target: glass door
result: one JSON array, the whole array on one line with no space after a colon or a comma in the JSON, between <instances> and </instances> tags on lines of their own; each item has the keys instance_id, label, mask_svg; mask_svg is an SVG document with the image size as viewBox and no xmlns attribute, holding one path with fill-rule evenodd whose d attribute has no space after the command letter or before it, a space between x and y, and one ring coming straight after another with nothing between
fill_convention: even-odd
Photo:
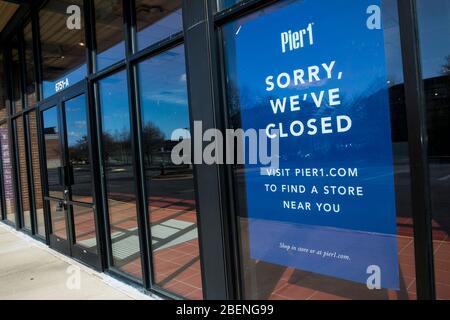
<instances>
[{"instance_id":1,"label":"glass door","mask_svg":"<svg viewBox=\"0 0 450 320\"><path fill-rule=\"evenodd\" d=\"M62 141L61 136L60 112L59 105L51 103L49 108L42 112L43 124L43 136L46 174L45 178L46 184L45 199L46 205L51 222L50 237L50 242L52 247L70 256L69 240L68 237L67 211L64 198L64 188L62 175L63 163Z\"/></svg>"},{"instance_id":2,"label":"glass door","mask_svg":"<svg viewBox=\"0 0 450 320\"><path fill-rule=\"evenodd\" d=\"M73 257L95 267L100 267L95 200L93 189L93 165L91 159L89 119L84 86L77 86L72 90L52 99L41 106L43 143L43 148L46 172L44 179L45 187L45 199L47 211L50 221L50 243L51 247L65 254Z\"/></svg>"}]
</instances>

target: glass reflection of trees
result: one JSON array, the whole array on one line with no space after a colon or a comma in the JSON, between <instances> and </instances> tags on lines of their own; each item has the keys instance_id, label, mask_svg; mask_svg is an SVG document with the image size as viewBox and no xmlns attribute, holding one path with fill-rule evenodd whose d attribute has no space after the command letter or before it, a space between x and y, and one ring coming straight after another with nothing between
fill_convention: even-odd
<instances>
[{"instance_id":1,"label":"glass reflection of trees","mask_svg":"<svg viewBox=\"0 0 450 320\"><path fill-rule=\"evenodd\" d=\"M124 272L138 279L142 277L141 257L138 231L136 199L136 179L133 168L133 154L130 117L130 111L127 96L127 73L122 71L103 79L99 83L100 106L102 115L102 154L105 171L105 178L108 206L110 240L112 245L112 254L114 266Z\"/></svg>"},{"instance_id":2,"label":"glass reflection of trees","mask_svg":"<svg viewBox=\"0 0 450 320\"><path fill-rule=\"evenodd\" d=\"M131 147L131 140L130 133L127 128L113 133L107 132L103 132L104 157L107 161L109 166L120 165L132 165L132 158L130 153Z\"/></svg>"},{"instance_id":3,"label":"glass reflection of trees","mask_svg":"<svg viewBox=\"0 0 450 320\"><path fill-rule=\"evenodd\" d=\"M203 298L197 224L197 211L196 207L194 178L192 166L186 165L175 165L171 160L171 152L178 142L171 140L172 133L179 128L189 130L189 108L187 96L186 75L183 46L179 46L142 62L139 66L139 75L140 103L142 111L142 132L143 160L145 169L146 187L149 217L151 225L153 266L152 270L155 284L168 291L189 299L199 299Z\"/></svg>"},{"instance_id":4,"label":"glass reflection of trees","mask_svg":"<svg viewBox=\"0 0 450 320\"><path fill-rule=\"evenodd\" d=\"M164 135L160 129L151 122L148 122L143 125L142 131L142 135L144 143L143 144L144 160L146 166L151 166L156 164L157 160L156 153L163 148L164 144Z\"/></svg>"},{"instance_id":5,"label":"glass reflection of trees","mask_svg":"<svg viewBox=\"0 0 450 320\"><path fill-rule=\"evenodd\" d=\"M85 136L81 137L77 142L70 147L69 152L69 156L71 160L72 164L82 164L84 165L89 164L89 150L88 146L89 146L88 138L85 134Z\"/></svg>"}]
</instances>

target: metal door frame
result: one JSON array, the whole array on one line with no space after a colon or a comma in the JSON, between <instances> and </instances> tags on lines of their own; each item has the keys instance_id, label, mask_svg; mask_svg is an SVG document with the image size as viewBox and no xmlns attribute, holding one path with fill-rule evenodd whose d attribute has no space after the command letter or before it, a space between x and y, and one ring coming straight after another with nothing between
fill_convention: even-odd
<instances>
[{"instance_id":1,"label":"metal door frame","mask_svg":"<svg viewBox=\"0 0 450 320\"><path fill-rule=\"evenodd\" d=\"M87 81L82 81L42 102L38 103L39 123L41 130L39 130L40 152L42 167L42 179L44 199L44 207L45 217L47 221L47 241L50 247L66 255L76 259L98 270L102 270L101 256L102 256L100 231L99 226L99 215L97 204L99 200L96 195L95 189L96 171L93 159L92 140L96 138L91 129L91 122L90 109ZM68 197L72 194L71 186L67 184L68 153L67 128L65 109L65 103L70 100L83 95L85 96L86 114L86 118L88 134L90 160L90 168L93 175L92 184L92 189L93 201L92 205L73 201ZM55 198L48 196L49 192L48 187L47 163L43 127L44 129L43 116L44 111L57 107L61 156L63 172L62 175L64 191L64 199ZM93 209L96 231L97 253L95 254L76 244L73 206L86 207ZM53 235L49 202L52 201L62 201L63 206L66 216L67 241L58 237Z\"/></svg>"}]
</instances>

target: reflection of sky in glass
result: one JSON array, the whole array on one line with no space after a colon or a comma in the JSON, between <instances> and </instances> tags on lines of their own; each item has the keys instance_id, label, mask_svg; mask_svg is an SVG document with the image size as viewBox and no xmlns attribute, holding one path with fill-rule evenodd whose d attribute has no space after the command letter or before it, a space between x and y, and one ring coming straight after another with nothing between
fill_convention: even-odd
<instances>
[{"instance_id":1,"label":"reflection of sky in glass","mask_svg":"<svg viewBox=\"0 0 450 320\"><path fill-rule=\"evenodd\" d=\"M88 133L87 130L86 114L85 95L81 95L65 103L66 120L67 134L67 138L69 147L75 146L81 140L86 137Z\"/></svg>"},{"instance_id":2,"label":"reflection of sky in glass","mask_svg":"<svg viewBox=\"0 0 450 320\"><path fill-rule=\"evenodd\" d=\"M240 2L244 0L217 0L218 2L218 8L221 10L228 8L235 4Z\"/></svg>"},{"instance_id":3,"label":"reflection of sky in glass","mask_svg":"<svg viewBox=\"0 0 450 320\"><path fill-rule=\"evenodd\" d=\"M103 52L97 55L97 70L101 70L125 58L125 46L124 41L121 41L121 42L117 44Z\"/></svg>"},{"instance_id":4,"label":"reflection of sky in glass","mask_svg":"<svg viewBox=\"0 0 450 320\"><path fill-rule=\"evenodd\" d=\"M418 0L418 9L419 31L421 50L423 75L424 79L430 78L442 75L443 66L446 62L446 57L450 55L450 0ZM446 41L442 41L442 39L447 39Z\"/></svg>"},{"instance_id":5,"label":"reflection of sky in glass","mask_svg":"<svg viewBox=\"0 0 450 320\"><path fill-rule=\"evenodd\" d=\"M87 68L86 64L83 64L83 65L74 70L69 71L68 73L62 76L58 79L54 81L43 81L43 84L44 98L47 98L57 93L56 88L56 84L61 81L65 81L65 79L68 79L69 83L69 87L84 79L87 73Z\"/></svg>"},{"instance_id":6,"label":"reflection of sky in glass","mask_svg":"<svg viewBox=\"0 0 450 320\"><path fill-rule=\"evenodd\" d=\"M122 71L104 79L99 82L100 102L102 110L102 124L103 132L113 135L123 132L129 132L130 128L130 124L128 100L128 92L126 71Z\"/></svg>"},{"instance_id":7,"label":"reflection of sky in glass","mask_svg":"<svg viewBox=\"0 0 450 320\"><path fill-rule=\"evenodd\" d=\"M165 139L170 139L172 132L177 129L182 129L189 128L189 114L187 92L184 49L183 45L175 48L143 62L139 64L140 93L141 104L143 116L143 124L151 123L159 128L165 136Z\"/></svg>"},{"instance_id":8,"label":"reflection of sky in glass","mask_svg":"<svg viewBox=\"0 0 450 320\"><path fill-rule=\"evenodd\" d=\"M58 108L54 107L45 111L43 116L44 122L44 130L48 130L52 129L55 131L51 133L57 133L59 128L58 121L58 114L57 109Z\"/></svg>"},{"instance_id":9,"label":"reflection of sky in glass","mask_svg":"<svg viewBox=\"0 0 450 320\"><path fill-rule=\"evenodd\" d=\"M182 30L182 10L180 9L176 11L147 27L138 32L137 36L138 50L140 50L165 38Z\"/></svg>"}]
</instances>

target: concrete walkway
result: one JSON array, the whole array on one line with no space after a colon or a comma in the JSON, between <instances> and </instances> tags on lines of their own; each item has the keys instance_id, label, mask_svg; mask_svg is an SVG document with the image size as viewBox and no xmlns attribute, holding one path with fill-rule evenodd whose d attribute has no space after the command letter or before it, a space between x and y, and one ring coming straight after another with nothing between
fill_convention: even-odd
<instances>
[{"instance_id":1,"label":"concrete walkway","mask_svg":"<svg viewBox=\"0 0 450 320\"><path fill-rule=\"evenodd\" d=\"M0 300L13 300L17 299L24 300L34 299L43 300L140 300L156 298L144 294L136 288L126 285L106 275L92 270L50 249L46 246L7 226L0 222Z\"/></svg>"}]
</instances>

